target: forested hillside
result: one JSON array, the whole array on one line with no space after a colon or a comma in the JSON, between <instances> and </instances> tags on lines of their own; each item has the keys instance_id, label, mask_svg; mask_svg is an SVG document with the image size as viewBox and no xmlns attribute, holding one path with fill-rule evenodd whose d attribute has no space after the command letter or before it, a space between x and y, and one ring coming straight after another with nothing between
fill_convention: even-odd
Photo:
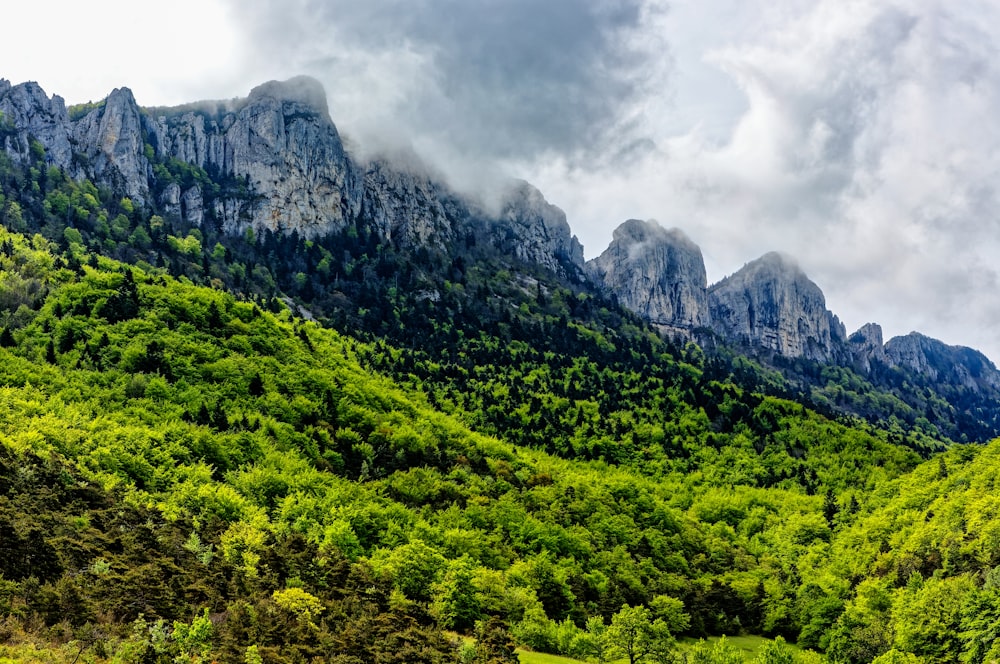
<instances>
[{"instance_id":1,"label":"forested hillside","mask_svg":"<svg viewBox=\"0 0 1000 664\"><path fill-rule=\"evenodd\" d=\"M502 351L525 360L467 380L463 398L442 377L466 368L430 365L402 380L413 352L351 339L249 301L71 249L58 256L44 239L4 234L1 241L5 311L2 358L5 563L3 568L7 639L99 657L243 657L248 646L266 661L311 656L397 657L397 661L437 661L458 655L439 629L471 630L490 615L504 621L517 643L585 657L601 630L625 606L660 608L671 633L702 635L746 631L779 635L834 650L856 588L827 584L831 554L843 564L863 562L841 542L878 515L887 482L917 466L917 454L888 442L888 434L832 421L791 402L757 395L708 376L696 354L687 361L664 354L662 376L547 356L544 362L513 340ZM959 569L971 599L993 561L981 558ZM519 444L484 437L431 407L433 403ZM906 585L873 564L858 571L858 582ZM514 384L539 403L518 413L502 400ZM537 430L552 418L551 445L516 433ZM573 329L584 340L597 333Z\"/></svg>"},{"instance_id":2,"label":"forested hillside","mask_svg":"<svg viewBox=\"0 0 1000 664\"><path fill-rule=\"evenodd\" d=\"M892 394L854 383L839 396L875 403L896 417L848 417L830 395L843 375L831 373L826 391L805 389L739 354L669 341L587 286L569 266L553 270L502 252L485 224L448 247L408 247L377 234L363 215L339 232L311 238L250 230L234 236L212 217L197 225L48 163L45 146L34 140L27 165L0 157L0 473L0 657L53 662L284 661L383 662L512 662L514 645L594 661L733 661L726 644L682 650L678 638L746 634L780 637L816 652L793 652L776 640L758 656L761 662L992 661L998 614L995 500L996 446L951 446L930 418L946 419L947 403L919 414ZM157 183L200 187L205 202L253 196L245 182L157 156L148 148Z\"/></svg>"}]
</instances>

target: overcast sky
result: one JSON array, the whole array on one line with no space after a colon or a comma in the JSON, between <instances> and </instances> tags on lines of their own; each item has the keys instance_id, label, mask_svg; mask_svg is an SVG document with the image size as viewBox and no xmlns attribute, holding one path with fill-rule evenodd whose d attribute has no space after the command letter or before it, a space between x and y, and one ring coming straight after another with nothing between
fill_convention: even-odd
<instances>
[{"instance_id":1,"label":"overcast sky","mask_svg":"<svg viewBox=\"0 0 1000 664\"><path fill-rule=\"evenodd\" d=\"M175 0L168 5L123 0L57 1L6 6L0 52L0 76L16 82L34 80L71 103L103 98L113 87L130 86L141 105L158 105L241 96L262 81L309 73L326 85L333 119L357 147L409 145L461 187L484 186L500 175L525 177L565 211L589 258L604 250L616 225L633 216L680 228L701 246L712 282L771 249L791 253L825 293L828 305L852 331L867 321L880 322L888 337L917 330L953 344L971 345L1000 360L1000 121L1000 4L992 0L370 0Z\"/></svg>"}]
</instances>

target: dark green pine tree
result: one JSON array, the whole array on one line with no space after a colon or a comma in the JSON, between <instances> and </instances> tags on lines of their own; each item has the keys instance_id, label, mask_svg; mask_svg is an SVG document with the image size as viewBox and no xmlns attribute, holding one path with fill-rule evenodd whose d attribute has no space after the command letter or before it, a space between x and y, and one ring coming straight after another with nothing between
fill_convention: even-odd
<instances>
[{"instance_id":1,"label":"dark green pine tree","mask_svg":"<svg viewBox=\"0 0 1000 664\"><path fill-rule=\"evenodd\" d=\"M516 664L520 661L516 651L516 645L510 634L508 627L501 619L492 616L478 624L476 632L476 652L473 664Z\"/></svg>"}]
</instances>

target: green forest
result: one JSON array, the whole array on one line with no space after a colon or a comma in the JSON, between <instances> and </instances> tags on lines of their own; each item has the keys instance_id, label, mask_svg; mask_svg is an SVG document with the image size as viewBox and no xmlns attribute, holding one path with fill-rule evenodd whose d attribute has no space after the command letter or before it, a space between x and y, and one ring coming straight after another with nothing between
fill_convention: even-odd
<instances>
[{"instance_id":1,"label":"green forest","mask_svg":"<svg viewBox=\"0 0 1000 664\"><path fill-rule=\"evenodd\" d=\"M741 662L746 655L723 636L763 636L756 662L989 662L1000 658L1000 443L954 444L982 438L996 412L973 418L938 394L883 391L845 370L827 372L805 385L731 351L668 340L580 284L510 262L470 235L458 256L423 249L413 256L359 224L319 241L190 227L45 165L40 143L32 167L0 163L0 575L0 662L513 662L541 652L591 662ZM223 181L184 163L157 163L159 181L202 182L211 195L246 195L244 183Z\"/></svg>"}]
</instances>

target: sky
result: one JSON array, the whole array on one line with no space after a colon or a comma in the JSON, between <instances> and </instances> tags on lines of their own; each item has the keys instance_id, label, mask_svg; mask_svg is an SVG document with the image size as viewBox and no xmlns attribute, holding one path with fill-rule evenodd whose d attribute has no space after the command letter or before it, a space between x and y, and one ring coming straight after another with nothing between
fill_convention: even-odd
<instances>
[{"instance_id":1,"label":"sky","mask_svg":"<svg viewBox=\"0 0 1000 664\"><path fill-rule=\"evenodd\" d=\"M153 106L245 96L258 83L307 73L324 83L335 123L357 153L398 146L411 148L461 190L481 191L510 176L528 179L565 212L589 259L605 249L616 226L630 218L652 219L685 232L701 247L711 283L772 249L788 253L819 286L849 332L870 321L882 324L886 338L916 330L950 343L971 346L1000 361L1000 52L1000 3L989 0L365 0L175 0L167 6L130 0L54 1L5 7L5 36L0 42L0 76L15 83L33 79L71 103L101 99L115 87L130 86L140 104Z\"/></svg>"}]
</instances>

